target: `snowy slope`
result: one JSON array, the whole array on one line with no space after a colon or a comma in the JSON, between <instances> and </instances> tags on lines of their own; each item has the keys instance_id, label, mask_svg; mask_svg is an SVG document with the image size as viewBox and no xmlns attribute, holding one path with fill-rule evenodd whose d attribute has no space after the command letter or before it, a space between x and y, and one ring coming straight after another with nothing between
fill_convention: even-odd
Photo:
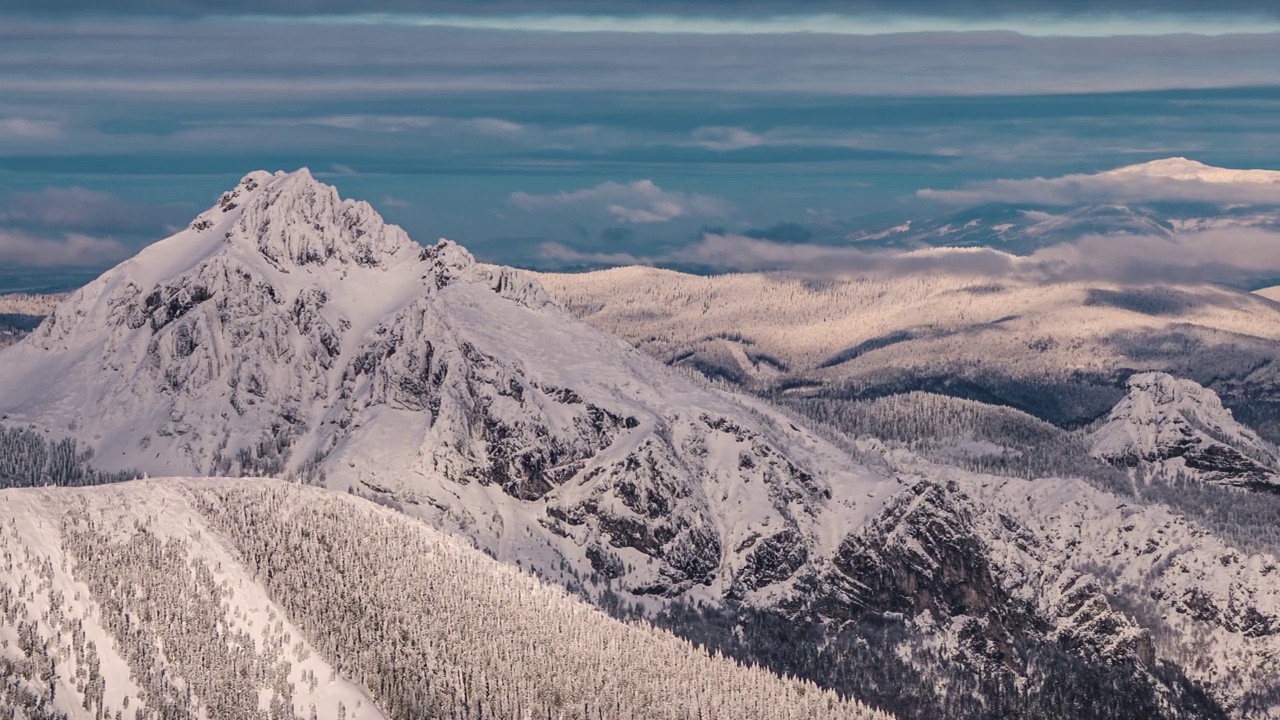
<instances>
[{"instance_id":1,"label":"snowy slope","mask_svg":"<svg viewBox=\"0 0 1280 720\"><path fill-rule=\"evenodd\" d=\"M911 623L916 634L862 664L913 663L943 678L935 711L973 718L1017 688L1024 706L1049 711L1060 696L1098 703L1097 717L1121 717L1129 707L1153 717L1201 717L1199 699L1183 692L1181 669L1157 666L1152 631L1112 605L1127 590L1107 577L1040 572L1037 565L1065 562L1029 517L994 515L981 490L994 481L810 428L764 402L712 389L600 330L616 328L665 360L685 352L702 367L722 360L771 383L850 384L913 368L955 378L983 362L1045 381L1112 371L1125 360L1115 337L1181 330L1189 317L1208 331L1268 349L1280 333L1280 315L1267 300L1206 286L1134 295L1099 285L994 285L967 278L840 279L821 286L794 278L754 275L702 278L636 269L544 280L594 327L554 305L532 274L479 264L448 240L423 249L372 211L301 172L250 175L185 230L118 266L66 300L30 338L0 354L0 416L26 430L16 447L29 448L33 437L75 438L103 470L137 469L154 475L276 475L368 496L472 542L490 555L602 601L611 596L656 612L684 601L774 617L814 647L769 648L749 659L785 663L824 650L824 636L863 622ZM217 493L180 480L135 484L158 497L149 515L219 537L262 582L267 598L329 659L357 651L334 629L333 608L384 601L362 589L386 580L400 609L451 595L392 564L393 582L378 574L381 559L421 545L381 521L344 535L358 501L254 480ZM363 546L347 578L308 592L328 571L297 528L325 528L325 542ZM381 693L382 651L403 649L395 637L366 645L356 685ZM110 498L111 512L126 512L130 489L12 496ZM118 547L94 556L76 534L74 551L99 564L130 555ZM1123 555L1127 538L1107 535L1089 553ZM889 699L915 693L872 678L873 689ZM1216 689L1223 703L1268 685ZM292 674L296 654L274 656L267 665ZM1019 415L1014 425L1035 435L1047 430ZM1226 645L1206 663L1228 668ZM184 520L184 502L203 519Z\"/></svg>"},{"instance_id":2,"label":"snowy slope","mask_svg":"<svg viewBox=\"0 0 1280 720\"><path fill-rule=\"evenodd\" d=\"M1153 471L1168 475L1188 475L1202 481L1262 489L1280 489L1280 458L1275 447L1260 438L1253 431L1237 422L1215 393L1189 380L1175 378L1165 373L1145 373L1131 377L1128 382L1128 394L1111 412L1104 423L1090 438L1092 455L1101 459L1126 466L1142 465Z\"/></svg>"},{"instance_id":3,"label":"snowy slope","mask_svg":"<svg viewBox=\"0 0 1280 720\"><path fill-rule=\"evenodd\" d=\"M538 717L639 719L721 717L772 719L886 718L813 686L709 656L666 633L620 622L409 518L352 497L268 480L235 481L170 479L93 488L0 491L0 640L0 705L25 717L63 717L372 718L468 717L480 720Z\"/></svg>"},{"instance_id":4,"label":"snowy slope","mask_svg":"<svg viewBox=\"0 0 1280 720\"><path fill-rule=\"evenodd\" d=\"M1182 157L1172 157L1123 167L1099 173L1103 177L1129 178L1134 177L1156 178L1216 184L1280 186L1280 171L1253 169L1236 169L1216 167Z\"/></svg>"},{"instance_id":5,"label":"snowy slope","mask_svg":"<svg viewBox=\"0 0 1280 720\"><path fill-rule=\"evenodd\" d=\"M478 265L464 249L447 241L422 249L363 203L347 201L303 172L250 175L181 233L157 243L74 294L28 339L4 352L0 415L85 442L103 469L133 469L150 474L287 475L380 497L438 525L465 534L503 560L530 564L551 577L609 577L638 595L674 595L700 587L712 596L775 593L804 562L819 562L836 550L842 527L857 526L898 486L768 408L712 391L661 366L621 341L584 325L548 302L538 284L517 271ZM797 562L765 569L760 566L780 547Z\"/></svg>"},{"instance_id":6,"label":"snowy slope","mask_svg":"<svg viewBox=\"0 0 1280 720\"><path fill-rule=\"evenodd\" d=\"M1164 662L1179 668L1218 699L1231 717L1280 717L1275 678L1280 668L1280 594L1273 579L1280 559L1271 554L1248 554L1222 542L1201 526L1161 505L1144 505L1097 490L1083 481L1051 478L1028 480L991 477L934 464L902 450L890 454L893 467L916 488L912 511L918 513L940 497L949 496L953 512L943 513L936 502L929 512L951 520L950 535L936 546L972 544L973 556L982 557L988 596L1003 597L1006 613L1026 606L1047 622L1041 631L1093 654L1100 662L1123 663L1127 657L1152 673ZM945 637L956 629L947 626L936 607L919 608L917 622ZM921 567L948 562L929 543L908 545ZM951 563L947 573L979 566ZM939 484L939 475L949 478L948 484Z\"/></svg>"},{"instance_id":7,"label":"snowy slope","mask_svg":"<svg viewBox=\"0 0 1280 720\"><path fill-rule=\"evenodd\" d=\"M1139 506L1099 491L1079 481L1042 479L1030 482L969 476L961 485L986 510L990 529L1007 523L1004 517L1013 517L1036 539L1037 551L1033 561L1022 565L1022 571L1042 581L1058 577L1105 590L1113 616L1081 603L1078 611L1063 615L1056 632L1106 636L1108 626L1126 626L1139 633L1151 656L1174 664L1218 699L1233 717L1280 717L1275 678L1280 670L1280 598L1274 578L1278 560L1273 554L1250 555L1221 542L1200 526L1162 506Z\"/></svg>"},{"instance_id":8,"label":"snowy slope","mask_svg":"<svg viewBox=\"0 0 1280 720\"><path fill-rule=\"evenodd\" d=\"M1046 283L945 274L843 276L821 279L765 274L739 274L704 277L651 268L630 267L579 274L540 274L539 282L559 303L594 326L620 335L665 362L693 367L757 390L850 391L855 395L930 389L1014 406L1055 422L1088 421L1110 409L1122 394L1118 387L1131 370L1162 370L1207 383L1232 404L1275 397L1280 381L1269 361L1280 351L1280 307L1254 294L1209 285L1133 286L1078 282Z\"/></svg>"}]
</instances>

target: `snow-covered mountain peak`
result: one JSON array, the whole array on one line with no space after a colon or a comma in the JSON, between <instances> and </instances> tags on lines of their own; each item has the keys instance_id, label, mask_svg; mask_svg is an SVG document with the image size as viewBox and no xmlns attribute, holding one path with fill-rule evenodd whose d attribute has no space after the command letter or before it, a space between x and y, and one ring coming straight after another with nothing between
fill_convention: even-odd
<instances>
[{"instance_id":1,"label":"snow-covered mountain peak","mask_svg":"<svg viewBox=\"0 0 1280 720\"><path fill-rule=\"evenodd\" d=\"M1280 171L1222 168L1209 165L1182 157L1172 157L1123 167L1104 172L1100 176L1121 177L1141 177L1210 183L1247 184L1280 184Z\"/></svg>"},{"instance_id":2,"label":"snow-covered mountain peak","mask_svg":"<svg viewBox=\"0 0 1280 720\"><path fill-rule=\"evenodd\" d=\"M1169 409L1194 415L1200 419L1219 425L1229 422L1234 423L1230 411L1224 408L1216 393L1190 380L1176 378L1166 373L1148 372L1132 376L1127 383L1128 395L1112 413L1139 414L1145 417L1157 416Z\"/></svg>"},{"instance_id":3,"label":"snow-covered mountain peak","mask_svg":"<svg viewBox=\"0 0 1280 720\"><path fill-rule=\"evenodd\" d=\"M367 202L340 199L336 188L319 182L304 168L294 172L269 175L259 172L249 174L232 190L222 196L217 205L196 221L211 230L212 213L230 214L239 209L239 215L224 237L229 242L250 242L275 266L322 264L333 262L366 266L382 266L415 245L400 228L387 224Z\"/></svg>"},{"instance_id":4,"label":"snow-covered mountain peak","mask_svg":"<svg viewBox=\"0 0 1280 720\"><path fill-rule=\"evenodd\" d=\"M1128 381L1128 393L1111 411L1105 423L1093 436L1093 454L1102 459L1127 465L1152 464L1159 470L1189 472L1207 481L1250 486L1273 485L1280 481L1276 468L1280 466L1275 449L1250 429L1236 421L1214 392L1190 380L1176 378L1166 373L1151 372L1135 375Z\"/></svg>"},{"instance_id":5,"label":"snow-covered mountain peak","mask_svg":"<svg viewBox=\"0 0 1280 720\"><path fill-rule=\"evenodd\" d=\"M552 306L537 280L518 270L479 264L467 250L447 239L423 248L363 203L340 199L334 189L301 172L249 175L189 228L144 250L72 295L25 341L6 349L0 379L0 414L58 435L74 434L94 451L97 466L150 473L289 475L379 495L462 532L506 559L519 558L556 573L562 558L575 563L575 572L601 573L640 595L677 594L696 586L741 592L780 592L808 561L818 562L840 542L835 529L856 523L899 486L777 414L693 384L617 339L596 331Z\"/></svg>"}]
</instances>

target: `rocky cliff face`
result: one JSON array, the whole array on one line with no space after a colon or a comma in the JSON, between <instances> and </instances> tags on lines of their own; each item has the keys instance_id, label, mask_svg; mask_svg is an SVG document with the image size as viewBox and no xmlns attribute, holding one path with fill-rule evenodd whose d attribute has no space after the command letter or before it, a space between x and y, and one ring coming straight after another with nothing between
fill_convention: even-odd
<instances>
[{"instance_id":1,"label":"rocky cliff face","mask_svg":"<svg viewBox=\"0 0 1280 720\"><path fill-rule=\"evenodd\" d=\"M286 475L373 495L470 536L501 558L530 564L546 574L607 576L637 595L673 595L698 587L744 595L786 582L801 566L839 541L823 525L833 513L853 520L872 511L896 487L774 412L746 405L675 376L619 341L584 326L551 305L537 283L515 270L482 266L454 242L421 247L363 203L345 200L303 171L290 174L251 173L181 233L158 243L68 298L32 336L5 356L13 371L0 381L0 405L9 419L76 436L94 450L100 464L161 474Z\"/></svg>"},{"instance_id":2,"label":"rocky cliff face","mask_svg":"<svg viewBox=\"0 0 1280 720\"><path fill-rule=\"evenodd\" d=\"M1280 457L1275 448L1251 430L1237 422L1215 393L1189 380L1175 378L1165 373L1142 373L1129 378L1127 395L1109 414L1105 422L1091 437L1093 455L1112 463L1168 475L1183 475L1199 481L1270 491L1280 491Z\"/></svg>"},{"instance_id":3,"label":"rocky cliff face","mask_svg":"<svg viewBox=\"0 0 1280 720\"><path fill-rule=\"evenodd\" d=\"M873 613L907 622L934 659L978 679L997 672L1015 686L1044 669L1029 647L1047 647L1104 678L1172 698L1177 693L1160 668L1205 627L1222 643L1196 678L1229 703L1271 687L1261 675L1217 686L1218 672L1275 651L1275 600L1265 591L1268 560L1256 557L1217 570L1188 529L1195 565L1153 561L1140 582L1118 582L1119 558L1140 557L1149 544L1176 556L1155 520L1126 535L1126 509L1096 501L1094 522L1115 531L1083 537L1035 482L991 490L1003 481L817 435L764 403L710 389L565 314L524 272L481 265L452 241L422 248L363 203L350 201L303 172L249 175L185 230L149 248L71 296L28 339L4 351L0 406L7 423L33 426L51 437L74 436L104 469L136 468L154 475L280 475L374 498L464 537L493 555L593 596L611 591L653 610L676 598L783 614L789 621L833 630ZM1206 464L1227 452L1264 468L1269 446L1231 422L1214 397L1157 377L1131 384L1131 396L1097 437L1100 457ZM1126 608L1153 601L1179 619L1177 643L1161 645L1152 635L1166 626L1140 619ZM1259 483L1260 470L1216 463L1219 481ZM1170 717L1187 715L1177 698L1144 704ZM1219 592L1223 583L1255 589L1250 601Z\"/></svg>"}]
</instances>

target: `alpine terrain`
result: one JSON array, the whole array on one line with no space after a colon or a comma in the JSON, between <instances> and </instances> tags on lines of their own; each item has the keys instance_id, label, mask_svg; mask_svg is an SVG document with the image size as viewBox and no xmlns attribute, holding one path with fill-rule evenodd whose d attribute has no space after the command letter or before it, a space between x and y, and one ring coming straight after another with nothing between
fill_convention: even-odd
<instances>
[{"instance_id":1,"label":"alpine terrain","mask_svg":"<svg viewBox=\"0 0 1280 720\"><path fill-rule=\"evenodd\" d=\"M1245 170L1216 167L1182 157L1171 157L1073 178L1084 181L1099 196L1095 201L1046 198L1044 203L986 202L938 216L885 226L850 229L844 239L869 247L989 247L1020 255L1090 236L1126 235L1169 236L1183 232L1247 228L1280 230L1280 210L1274 190L1280 186L1280 172L1268 170ZM1145 184L1171 188L1166 199L1119 203L1111 190ZM1205 201L1203 189L1225 186L1239 187L1243 200L1224 204ZM924 194L944 197L963 196L964 190Z\"/></svg>"},{"instance_id":2,"label":"alpine terrain","mask_svg":"<svg viewBox=\"0 0 1280 720\"><path fill-rule=\"evenodd\" d=\"M1273 440L1280 440L1280 379L1274 359L1280 351L1280 305L1261 295L1205 283L1123 284L1093 281L1047 281L941 272L901 275L848 273L819 279L777 272L700 276L653 268L626 267L579 274L542 274L538 280L560 304L594 326L621 335L668 364L690 367L753 391L774 395L868 398L920 390L1010 406L1059 425L1078 427L1103 415L1125 396L1125 380L1136 372L1159 371L1190 379L1214 390L1229 407Z\"/></svg>"},{"instance_id":3,"label":"alpine terrain","mask_svg":"<svg viewBox=\"0 0 1280 720\"><path fill-rule=\"evenodd\" d=\"M731 717L871 720L888 717L813 686L709 655L662 631L618 622L562 592L402 515L351 497L269 480L223 481L171 479L95 489L0 490L0 540L5 572L0 577L0 699L7 717L34 718L499 718L668 718Z\"/></svg>"},{"instance_id":4,"label":"alpine terrain","mask_svg":"<svg viewBox=\"0 0 1280 720\"><path fill-rule=\"evenodd\" d=\"M22 487L5 491L4 660L19 669L4 691L50 713L123 706L127 694L165 718L213 705L215 688L234 688L235 707L305 715L311 703L394 717L862 717L867 705L903 718L1280 718L1280 615L1274 515L1274 448L1242 425L1167 352L1125 387L1101 384L1063 424L1013 408L926 392L910 373L968 354L1042 340L1044 365L1006 369L1022 388L1068 387L1071 374L1110 373L1127 337L1176 335L1260 353L1270 350L1280 319L1269 300L1205 286L1156 296L1103 287L984 287L958 281L880 286L842 279L831 316L815 314L814 288L784 276L693 278L654 271L612 270L613 297L604 298L598 276L542 278L585 323L554 303L534 274L481 264L449 240L424 247L303 171L250 174L181 232L146 249L67 298L28 337L0 353L0 477L6 485L99 485L135 477L270 476L278 480L149 480L77 490ZM739 395L676 363L714 353L782 389L885 380L876 394L768 393L772 399ZM1094 307L1115 336L1091 346L1083 330L1059 332L1042 319ZM885 302L943 295L948 324L903 327L912 305ZM1268 367L1237 379L1240 358L1223 350L1219 388L1268 387ZM1025 315L988 319L996 295L1034 302ZM767 285L776 307L710 301ZM516 570L522 569L634 624L621 625ZM1201 323L1188 329L1169 319L1168 301ZM661 626L721 657L697 651L642 623ZM445 534L517 569L499 567ZM202 598L179 608L169 593ZM638 341L653 358L602 328ZM535 616L557 632L534 634Z\"/></svg>"}]
</instances>

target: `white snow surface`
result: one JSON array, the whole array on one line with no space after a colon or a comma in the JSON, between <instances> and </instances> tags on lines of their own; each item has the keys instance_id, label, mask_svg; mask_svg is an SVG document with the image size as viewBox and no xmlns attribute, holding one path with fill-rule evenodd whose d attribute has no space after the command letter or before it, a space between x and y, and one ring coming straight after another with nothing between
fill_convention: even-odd
<instances>
[{"instance_id":1,"label":"white snow surface","mask_svg":"<svg viewBox=\"0 0 1280 720\"><path fill-rule=\"evenodd\" d=\"M1014 598L1035 605L1053 627L1049 635L1094 648L1106 658L1141 653L1149 646L1154 657L1176 663L1191 679L1203 685L1233 717L1280 718L1280 708L1271 689L1280 666L1280 586L1275 581L1280 559L1271 554L1248 554L1225 543L1198 524L1162 505L1138 505L1076 479L1040 478L1029 480L988 476L930 462L903 450L890 451L889 462L906 481L933 482L945 477L956 484L1001 586Z\"/></svg>"},{"instance_id":2,"label":"white snow surface","mask_svg":"<svg viewBox=\"0 0 1280 720\"><path fill-rule=\"evenodd\" d=\"M1175 378L1165 373L1140 373L1129 378L1127 395L1112 409L1104 424L1091 435L1091 452L1097 458L1133 465L1138 461L1178 468L1210 480L1236 484L1245 480L1269 484L1280 484L1279 461L1275 447L1237 421L1215 393L1190 380Z\"/></svg>"},{"instance_id":3,"label":"white snow surface","mask_svg":"<svg viewBox=\"0 0 1280 720\"><path fill-rule=\"evenodd\" d=\"M784 590L747 577L755 540L794 530L816 563L833 553L846 529L861 524L898 486L765 405L708 389L648 358L621 340L589 327L551 304L536 281L520 271L477 264L468 252L448 240L423 249L365 204L342 199L304 170L293 173L251 173L183 231L150 247L72 295L26 340L0 353L0 412L9 424L30 424L56 436L75 436L95 451L95 465L150 474L300 474L336 489L379 495L438 525L464 534L506 561L528 563L549 575L628 567L623 585L650 594L675 594L697 587L717 597L736 582L767 595Z\"/></svg>"},{"instance_id":4,"label":"white snow surface","mask_svg":"<svg viewBox=\"0 0 1280 720\"><path fill-rule=\"evenodd\" d=\"M1280 171L1256 169L1236 169L1216 167L1182 157L1172 157L1118 168L1100 173L1103 177L1131 177L1135 176L1220 184L1280 185Z\"/></svg>"},{"instance_id":5,"label":"white snow surface","mask_svg":"<svg viewBox=\"0 0 1280 720\"><path fill-rule=\"evenodd\" d=\"M694 714L767 720L892 720L888 716L809 684L712 656L662 630L616 621L566 593L404 515L351 496L265 479L236 480L167 478L96 487L0 490L0 657L17 664L18 680L54 702L43 707L76 720L105 717L140 718L162 710L175 717L376 719L436 716L494 718L543 717L554 704L564 718L609 716L634 720L676 720ZM55 659L52 677L22 663ZM21 633L36 633L38 646L18 642ZM210 643L195 643L192 634L218 634Z\"/></svg>"},{"instance_id":6,"label":"white snow surface","mask_svg":"<svg viewBox=\"0 0 1280 720\"><path fill-rule=\"evenodd\" d=\"M1255 294L1204 284L1130 286L1099 282L1042 282L951 273L901 275L851 274L820 278L761 273L701 276L648 267L627 267L583 273L538 274L539 281L555 300L593 326L620 335L661 360L714 367L750 387L773 388L783 384L804 387L872 386L897 376L997 376L1035 381L1067 382L1082 375L1108 376L1120 367L1185 374L1189 368L1221 377L1248 373L1250 382L1280 388L1275 371L1249 358L1280 353L1280 306ZM1188 341L1203 349L1197 363L1177 349Z\"/></svg>"}]
</instances>

